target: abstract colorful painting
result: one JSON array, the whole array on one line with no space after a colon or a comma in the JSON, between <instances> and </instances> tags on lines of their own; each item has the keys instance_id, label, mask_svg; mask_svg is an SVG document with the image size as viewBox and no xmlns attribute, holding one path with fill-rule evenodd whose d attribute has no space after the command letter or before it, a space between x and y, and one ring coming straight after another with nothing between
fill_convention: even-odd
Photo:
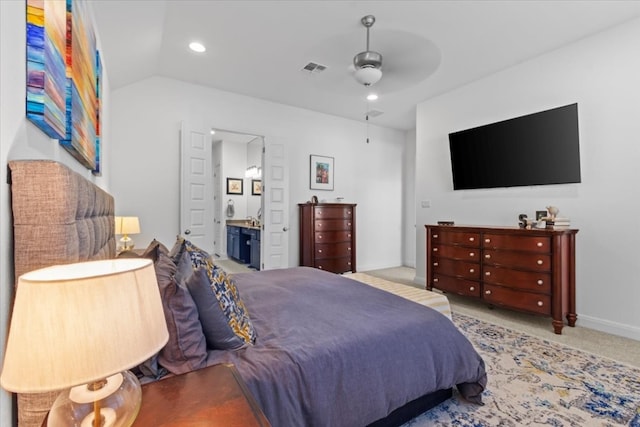
<instances>
[{"instance_id":1,"label":"abstract colorful painting","mask_svg":"<svg viewBox=\"0 0 640 427\"><path fill-rule=\"evenodd\" d=\"M66 133L66 89L67 83L66 72L67 64L66 59L67 45L67 7L64 1L26 0L26 47L27 70L26 83L26 116L31 121L51 138L64 138Z\"/></svg>"},{"instance_id":2,"label":"abstract colorful painting","mask_svg":"<svg viewBox=\"0 0 640 427\"><path fill-rule=\"evenodd\" d=\"M96 136L98 115L97 110L97 102L96 81L97 73L96 58L96 40L86 2L67 0L68 15L71 20L71 27L70 49L69 61L67 69L68 84L67 95L71 108L67 113L70 125L67 129L66 136L59 143L87 168L92 170L96 170ZM45 0L46 4L56 0Z\"/></svg>"},{"instance_id":3,"label":"abstract colorful painting","mask_svg":"<svg viewBox=\"0 0 640 427\"><path fill-rule=\"evenodd\" d=\"M61 145L73 155L76 159L95 174L100 174L100 116L101 70L100 57L96 48L96 38L86 0L27 0L27 113L27 118L52 138L59 139Z\"/></svg>"}]
</instances>

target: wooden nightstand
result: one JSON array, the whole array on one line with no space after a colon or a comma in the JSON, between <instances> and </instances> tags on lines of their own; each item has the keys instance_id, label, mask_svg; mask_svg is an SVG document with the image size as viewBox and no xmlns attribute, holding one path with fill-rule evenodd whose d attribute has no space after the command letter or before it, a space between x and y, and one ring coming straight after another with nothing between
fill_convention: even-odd
<instances>
[{"instance_id":1,"label":"wooden nightstand","mask_svg":"<svg viewBox=\"0 0 640 427\"><path fill-rule=\"evenodd\" d=\"M234 366L230 364L219 364L199 370L149 383L142 386L142 405L133 427L194 427L198 426L217 427L270 427L270 423L262 412ZM46 418L41 426L46 427Z\"/></svg>"},{"instance_id":2,"label":"wooden nightstand","mask_svg":"<svg viewBox=\"0 0 640 427\"><path fill-rule=\"evenodd\" d=\"M267 427L271 425L250 393L236 369L234 365L218 364L210 367L146 384L142 388L142 406L133 426L138 427L158 426L169 427L185 426L230 427Z\"/></svg>"}]
</instances>

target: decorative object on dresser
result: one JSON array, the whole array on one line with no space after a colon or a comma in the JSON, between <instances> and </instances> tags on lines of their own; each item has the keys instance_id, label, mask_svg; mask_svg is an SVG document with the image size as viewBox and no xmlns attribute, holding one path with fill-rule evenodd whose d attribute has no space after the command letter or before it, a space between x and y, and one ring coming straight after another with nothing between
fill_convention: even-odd
<instances>
[{"instance_id":1,"label":"decorative object on dresser","mask_svg":"<svg viewBox=\"0 0 640 427\"><path fill-rule=\"evenodd\" d=\"M426 225L426 242L427 290L434 288L457 294L481 299L490 304L540 315L551 316L554 333L561 334L565 316L569 326L575 326L577 317L575 305L575 237L578 229L525 229L513 227L490 227Z\"/></svg>"},{"instance_id":2,"label":"decorative object on dresser","mask_svg":"<svg viewBox=\"0 0 640 427\"><path fill-rule=\"evenodd\" d=\"M169 336L153 264L149 259L124 258L115 260L102 260L52 266L27 273L19 278L1 380L3 388L14 392L33 393L69 388L58 396L49 414L48 426L130 426L138 413L141 402L141 386L136 376L127 370L148 359L165 346Z\"/></svg>"},{"instance_id":3,"label":"decorative object on dresser","mask_svg":"<svg viewBox=\"0 0 640 427\"><path fill-rule=\"evenodd\" d=\"M356 217L355 212L356 204L338 203L306 203L299 204L300 224L300 265L312 267L336 273L343 273L347 271L356 272Z\"/></svg>"}]
</instances>

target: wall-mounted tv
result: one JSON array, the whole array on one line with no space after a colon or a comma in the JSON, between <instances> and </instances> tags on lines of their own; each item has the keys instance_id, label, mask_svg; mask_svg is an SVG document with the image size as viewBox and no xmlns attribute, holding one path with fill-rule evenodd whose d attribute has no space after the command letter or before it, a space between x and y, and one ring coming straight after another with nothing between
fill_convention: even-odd
<instances>
[{"instance_id":1,"label":"wall-mounted tv","mask_svg":"<svg viewBox=\"0 0 640 427\"><path fill-rule=\"evenodd\" d=\"M482 126L455 132L449 134L449 141L454 190L556 184L581 183L577 103Z\"/></svg>"}]
</instances>

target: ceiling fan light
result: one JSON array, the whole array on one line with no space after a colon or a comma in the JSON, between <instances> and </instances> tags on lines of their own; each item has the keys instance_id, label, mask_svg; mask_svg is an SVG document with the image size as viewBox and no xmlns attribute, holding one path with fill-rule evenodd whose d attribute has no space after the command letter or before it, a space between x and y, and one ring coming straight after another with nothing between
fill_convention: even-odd
<instances>
[{"instance_id":1,"label":"ceiling fan light","mask_svg":"<svg viewBox=\"0 0 640 427\"><path fill-rule=\"evenodd\" d=\"M370 86L376 83L380 80L382 76L382 72L380 69L371 67L364 67L356 70L354 74L354 77L358 83L362 84L366 86Z\"/></svg>"}]
</instances>

